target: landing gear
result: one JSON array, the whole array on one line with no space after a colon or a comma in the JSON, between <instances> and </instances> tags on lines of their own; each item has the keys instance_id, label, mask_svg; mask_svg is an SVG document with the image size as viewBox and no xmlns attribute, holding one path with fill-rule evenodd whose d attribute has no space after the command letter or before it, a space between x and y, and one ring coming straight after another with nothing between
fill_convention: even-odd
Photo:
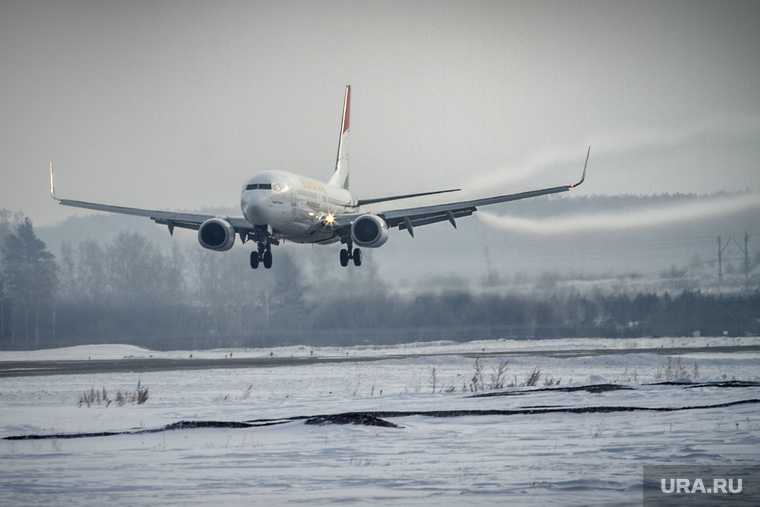
<instances>
[{"instance_id":1,"label":"landing gear","mask_svg":"<svg viewBox=\"0 0 760 507\"><path fill-rule=\"evenodd\" d=\"M268 227L269 226L256 226L253 231L248 232L244 239L256 241L257 245L257 250L250 253L250 265L252 269L258 269L262 262L265 269L271 269L273 262L273 257L271 251L271 246L280 244L279 240Z\"/></svg>"},{"instance_id":2,"label":"landing gear","mask_svg":"<svg viewBox=\"0 0 760 507\"><path fill-rule=\"evenodd\" d=\"M264 267L269 270L272 266L273 258L272 259L272 254L270 250L268 250L264 253L263 257L263 261Z\"/></svg>"},{"instance_id":3,"label":"landing gear","mask_svg":"<svg viewBox=\"0 0 760 507\"><path fill-rule=\"evenodd\" d=\"M353 259L354 266L361 266L362 262L362 253L360 249L353 249L349 243L347 248L340 250L340 262L341 266L346 267L348 266L350 260Z\"/></svg>"},{"instance_id":4,"label":"landing gear","mask_svg":"<svg viewBox=\"0 0 760 507\"><path fill-rule=\"evenodd\" d=\"M263 262L264 268L269 269L271 268L273 263L273 259L271 251L271 247L269 244L259 243L258 250L251 252L250 257L250 264L252 269L258 269L260 262Z\"/></svg>"}]
</instances>

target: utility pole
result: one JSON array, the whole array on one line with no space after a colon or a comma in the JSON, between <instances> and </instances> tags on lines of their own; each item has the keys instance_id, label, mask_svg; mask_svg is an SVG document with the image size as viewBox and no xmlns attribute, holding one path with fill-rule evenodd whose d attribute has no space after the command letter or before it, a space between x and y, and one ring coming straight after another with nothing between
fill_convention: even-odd
<instances>
[{"instance_id":1,"label":"utility pole","mask_svg":"<svg viewBox=\"0 0 760 507\"><path fill-rule=\"evenodd\" d=\"M485 253L487 272L487 283L490 285L494 285L496 278L494 271L493 273L491 258L490 258L488 246L486 244L485 249Z\"/></svg>"},{"instance_id":2,"label":"utility pole","mask_svg":"<svg viewBox=\"0 0 760 507\"><path fill-rule=\"evenodd\" d=\"M744 240L744 246L740 245L738 241L731 237L724 245L720 236L718 238L718 253L719 275L719 281L722 281L722 255L725 249L733 242L736 246L744 255L744 261L745 281L749 279L749 251L748 244L750 236L747 231L745 231Z\"/></svg>"},{"instance_id":3,"label":"utility pole","mask_svg":"<svg viewBox=\"0 0 760 507\"><path fill-rule=\"evenodd\" d=\"M745 231L744 242L744 254L745 260L744 264L745 268L745 281L748 282L749 278L749 265L748 246L749 236L747 231Z\"/></svg>"}]
</instances>

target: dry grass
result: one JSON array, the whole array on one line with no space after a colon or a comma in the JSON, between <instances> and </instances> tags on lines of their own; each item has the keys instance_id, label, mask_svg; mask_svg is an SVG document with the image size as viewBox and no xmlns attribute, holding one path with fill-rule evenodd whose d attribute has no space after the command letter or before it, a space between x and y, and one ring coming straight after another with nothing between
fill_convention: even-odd
<instances>
[{"instance_id":1,"label":"dry grass","mask_svg":"<svg viewBox=\"0 0 760 507\"><path fill-rule=\"evenodd\" d=\"M89 409L92 405L99 405L103 404L107 407L114 403L118 406L122 406L128 403L141 405L147 402L150 396L148 388L142 386L139 380L135 390L117 390L115 397L111 397L105 387L98 390L92 388L82 393L79 398L77 405L80 406L86 405Z\"/></svg>"}]
</instances>

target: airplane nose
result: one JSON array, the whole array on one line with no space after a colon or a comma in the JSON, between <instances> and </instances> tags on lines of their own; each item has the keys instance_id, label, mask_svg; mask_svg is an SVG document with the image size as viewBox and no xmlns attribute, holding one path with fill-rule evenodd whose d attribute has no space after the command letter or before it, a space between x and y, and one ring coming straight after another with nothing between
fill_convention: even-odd
<instances>
[{"instance_id":1,"label":"airplane nose","mask_svg":"<svg viewBox=\"0 0 760 507\"><path fill-rule=\"evenodd\" d=\"M243 212L248 222L254 225L267 225L270 221L270 204L268 199L264 192L254 190L249 192L244 196L243 203Z\"/></svg>"}]
</instances>

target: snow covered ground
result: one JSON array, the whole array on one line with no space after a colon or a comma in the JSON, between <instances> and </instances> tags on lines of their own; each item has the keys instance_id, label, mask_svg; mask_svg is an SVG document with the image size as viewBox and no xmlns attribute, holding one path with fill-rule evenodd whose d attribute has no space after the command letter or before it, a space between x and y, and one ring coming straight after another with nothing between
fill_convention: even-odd
<instances>
[{"instance_id":1,"label":"snow covered ground","mask_svg":"<svg viewBox=\"0 0 760 507\"><path fill-rule=\"evenodd\" d=\"M706 346L760 345L758 338L700 338L685 339L500 341L418 344L387 347L325 348L290 347L273 349L157 352L122 345L77 347L47 351L0 353L0 361L160 358L188 359L174 371L0 378L0 505L230 505L336 504L415 505L488 505L511 502L517 505L641 505L643 464L696 465L758 465L760 457L760 351L713 352ZM375 360L248 368L193 370L191 358L218 358L237 357L371 357ZM503 380L516 386L471 392L476 354L483 354L483 382L488 389L500 362L509 361ZM147 403L115 403L116 394L134 392L138 383L150 391ZM397 425L340 424L326 416L363 413L366 420ZM78 403L92 389L105 392L111 403ZM668 349L688 346L706 348L673 355L668 368ZM661 383L669 376L690 376L693 383ZM541 373L536 387L524 386L537 368ZM558 356L545 353L571 350L587 353Z\"/></svg>"}]
</instances>

